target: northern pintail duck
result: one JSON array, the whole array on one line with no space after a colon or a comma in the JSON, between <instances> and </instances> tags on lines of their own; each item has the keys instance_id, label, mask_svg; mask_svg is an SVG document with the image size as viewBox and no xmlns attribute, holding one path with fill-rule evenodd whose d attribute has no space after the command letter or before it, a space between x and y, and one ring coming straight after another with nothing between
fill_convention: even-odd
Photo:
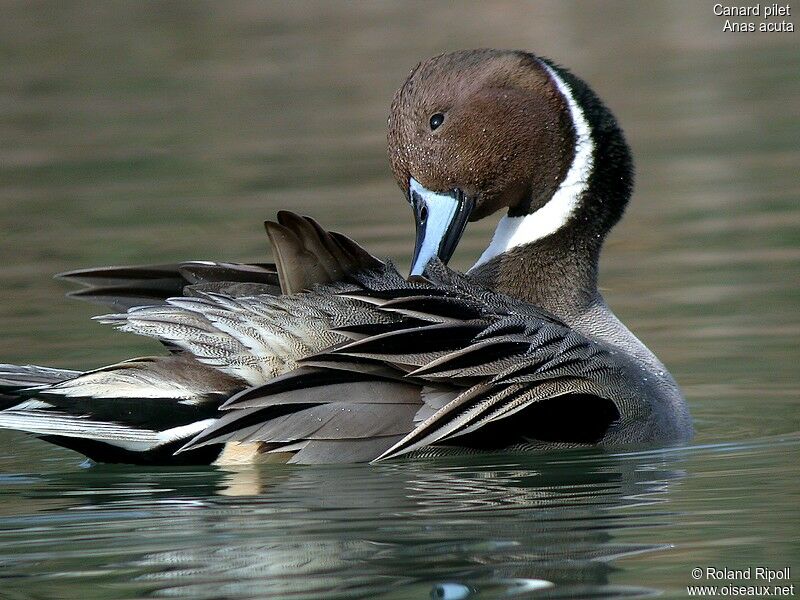
<instances>
[{"instance_id":1,"label":"northern pintail duck","mask_svg":"<svg viewBox=\"0 0 800 600\"><path fill-rule=\"evenodd\" d=\"M691 421L676 383L658 359L612 314L597 289L598 258L606 234L621 217L632 189L632 165L628 146L614 117L584 82L556 64L524 51L473 50L438 56L416 66L393 99L389 121L388 148L393 173L413 209L417 225L416 248L409 280L341 234L324 231L314 220L283 212L266 225L276 263L243 265L203 262L87 270L64 275L86 286L76 295L113 305L120 313L98 317L121 330L161 340L170 355L135 359L85 373L48 368L4 366L0 426L26 431L100 461L142 463L199 463L267 459L304 463L367 461L414 454L593 445L606 447L678 443L691 437ZM465 275L445 267L467 223L506 209L487 250Z\"/></svg>"}]
</instances>

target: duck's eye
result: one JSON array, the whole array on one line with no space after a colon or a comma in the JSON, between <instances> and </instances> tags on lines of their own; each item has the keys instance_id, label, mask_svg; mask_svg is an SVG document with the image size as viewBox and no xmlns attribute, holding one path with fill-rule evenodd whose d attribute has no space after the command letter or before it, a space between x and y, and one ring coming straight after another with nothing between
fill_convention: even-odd
<instances>
[{"instance_id":1,"label":"duck's eye","mask_svg":"<svg viewBox=\"0 0 800 600\"><path fill-rule=\"evenodd\" d=\"M434 113L430 118L430 127L432 131L436 129L441 126L444 121L445 117L444 113Z\"/></svg>"}]
</instances>

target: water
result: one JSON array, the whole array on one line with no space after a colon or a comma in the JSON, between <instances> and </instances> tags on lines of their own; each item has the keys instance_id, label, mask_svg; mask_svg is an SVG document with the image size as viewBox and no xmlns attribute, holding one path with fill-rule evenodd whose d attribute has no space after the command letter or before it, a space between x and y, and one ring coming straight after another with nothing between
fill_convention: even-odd
<instances>
[{"instance_id":1,"label":"water","mask_svg":"<svg viewBox=\"0 0 800 600\"><path fill-rule=\"evenodd\" d=\"M146 469L118 466L81 467L81 457L14 432L0 432L0 598L439 598L685 596L694 566L793 568L794 584L800 583L798 495L800 280L800 148L800 34L726 34L710 3L288 3L164 3L2 3L0 25L0 361L86 368L157 351L155 344L87 322L95 308L62 299L65 287L49 278L55 272L84 266L192 259L262 260L266 244L260 222L282 207L315 215L324 225L348 233L374 252L407 264L414 227L407 206L389 177L384 151L385 116L391 95L416 60L446 50L469 46L523 47L551 56L590 81L622 121L637 158L637 192L626 218L610 238L602 263L602 288L614 309L671 368L690 402L698 435L688 447L635 453L583 452L411 461L375 466ZM453 264L468 267L486 244L493 224L472 224Z\"/></svg>"}]
</instances>

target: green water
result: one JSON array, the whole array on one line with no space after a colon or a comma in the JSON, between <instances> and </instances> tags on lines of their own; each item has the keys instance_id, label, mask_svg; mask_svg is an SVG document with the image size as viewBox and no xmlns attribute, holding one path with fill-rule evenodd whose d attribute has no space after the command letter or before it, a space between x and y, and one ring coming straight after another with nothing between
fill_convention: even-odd
<instances>
[{"instance_id":1,"label":"green water","mask_svg":"<svg viewBox=\"0 0 800 600\"><path fill-rule=\"evenodd\" d=\"M693 580L692 567L791 568L792 583L800 586L800 453L800 178L800 34L726 34L709 1L647 3L539 2L425 3L2 2L0 15L0 361L87 368L159 350L156 345L88 321L95 308L62 298L66 288L49 275L84 266L198 259L263 260L266 244L261 222L281 207L314 215L326 226L347 233L375 252L407 265L414 226L407 205L391 180L385 156L384 126L391 95L417 60L439 52L470 46L520 47L548 55L587 79L621 119L637 159L637 192L625 219L610 238L602 263L601 284L612 307L670 368L689 399L698 436L684 448L612 455L590 452L406 462L376 466L163 470L102 466L81 469L82 457L19 434L0 430L0 598L442 598L687 596L687 584L756 585L764 582ZM493 223L472 224L453 264L467 268L488 242Z\"/></svg>"}]
</instances>

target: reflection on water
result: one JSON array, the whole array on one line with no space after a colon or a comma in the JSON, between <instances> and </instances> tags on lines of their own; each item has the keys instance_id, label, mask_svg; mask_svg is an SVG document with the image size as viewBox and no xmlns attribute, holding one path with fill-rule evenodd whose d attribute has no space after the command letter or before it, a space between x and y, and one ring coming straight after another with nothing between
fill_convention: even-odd
<instances>
[{"instance_id":1,"label":"reflection on water","mask_svg":"<svg viewBox=\"0 0 800 600\"><path fill-rule=\"evenodd\" d=\"M612 584L612 561L669 548L664 543L631 543L619 534L645 516L671 522L676 514L664 505L671 485L682 477L682 471L658 455L617 457L594 454L569 453L537 457L496 457L476 463L438 461L325 468L274 467L230 472L165 474L107 467L49 477L34 484L36 500L65 500L54 516L52 508L37 518L23 517L24 523L41 531L35 542L27 532L4 535L0 548L9 578L31 570L46 581L65 562L81 557L81 572L57 575L53 585L80 586L127 572L126 592L198 598L288 595L295 597L425 597L430 593L455 598L469 589L489 597L523 594L550 588L559 595L581 596L589 589L600 595L648 594L648 589ZM107 553L92 556L98 543L118 547L111 562ZM16 516L0 520L3 529L15 526Z\"/></svg>"},{"instance_id":2,"label":"reflection on water","mask_svg":"<svg viewBox=\"0 0 800 600\"><path fill-rule=\"evenodd\" d=\"M690 401L698 435L692 447L611 456L588 453L417 461L372 467L149 470L105 466L83 469L76 455L17 434L0 431L0 595L11 598L268 597L337 597L436 598L684 596L695 565L799 567L797 504L800 415L797 410L800 319L800 189L795 169L800 159L800 54L796 34L723 34L709 2L552 2L261 3L5 3L0 25L0 361L87 368L158 350L147 341L112 332L87 321L94 309L62 299L63 289L49 274L83 266L192 259L261 260L266 246L260 222L281 207L312 214L327 226L349 233L373 251L406 263L413 233L410 213L389 177L383 132L389 99L412 65L425 56L467 46L526 47L553 57L587 78L620 118L637 158L637 191L627 217L608 242L600 280L610 304L672 369ZM454 265L468 267L488 240L492 223L471 224Z\"/></svg>"},{"instance_id":3,"label":"reflection on water","mask_svg":"<svg viewBox=\"0 0 800 600\"><path fill-rule=\"evenodd\" d=\"M798 437L732 445L618 454L578 452L414 461L393 464L322 467L267 466L238 470L153 471L111 466L5 479L0 524L0 555L5 581L21 592L27 588L60 597L106 598L143 596L201 598L240 597L344 598L507 597L646 597L665 590L680 596L691 566L702 564L748 564L748 560L790 565L797 536L780 521L797 500L780 496L780 483L768 479L773 460L764 458L764 448L796 454ZM797 465L788 456L777 464L790 479L800 475ZM759 486L748 491L753 505L742 504L742 478ZM31 502L40 507L36 515L28 513ZM769 551L758 551L769 539Z\"/></svg>"},{"instance_id":4,"label":"reflection on water","mask_svg":"<svg viewBox=\"0 0 800 600\"><path fill-rule=\"evenodd\" d=\"M181 597L404 598L529 597L647 597L663 590L680 596L692 566L708 564L746 565L751 561L789 566L796 557L796 532L783 516L795 510L796 498L784 496L770 470L777 468L794 481L800 470L789 454L797 452L799 436L738 444L618 454L580 452L425 460L370 466L299 467L272 465L233 471L198 469L193 471L157 470L107 466L4 478L0 516L0 562L5 582L21 593L32 588L47 597ZM776 462L764 449L784 457Z\"/></svg>"}]
</instances>

